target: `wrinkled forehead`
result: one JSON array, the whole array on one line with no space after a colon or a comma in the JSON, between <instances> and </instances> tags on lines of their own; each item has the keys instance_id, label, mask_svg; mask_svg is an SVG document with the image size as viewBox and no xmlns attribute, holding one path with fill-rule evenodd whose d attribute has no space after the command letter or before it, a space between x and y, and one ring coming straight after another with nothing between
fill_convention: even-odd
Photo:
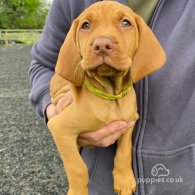
<instances>
[{"instance_id":1,"label":"wrinkled forehead","mask_svg":"<svg viewBox=\"0 0 195 195\"><path fill-rule=\"evenodd\" d=\"M95 3L93 4L82 12L80 16L78 17L80 21L86 20L93 21L103 20L104 21L109 21L112 19L120 19L118 20L125 18L125 17L129 19L134 23L135 21L135 13L128 7L121 4L117 2L109 1L103 1L101 2Z\"/></svg>"}]
</instances>

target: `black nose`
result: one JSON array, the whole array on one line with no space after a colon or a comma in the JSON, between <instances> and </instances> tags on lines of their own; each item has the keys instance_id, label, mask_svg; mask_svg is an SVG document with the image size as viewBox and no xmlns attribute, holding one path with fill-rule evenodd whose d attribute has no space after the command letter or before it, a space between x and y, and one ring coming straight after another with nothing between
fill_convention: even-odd
<instances>
[{"instance_id":1,"label":"black nose","mask_svg":"<svg viewBox=\"0 0 195 195\"><path fill-rule=\"evenodd\" d=\"M98 55L108 55L111 51L112 53L113 47L113 41L111 39L107 38L97 38L93 43L92 48L93 52Z\"/></svg>"}]
</instances>

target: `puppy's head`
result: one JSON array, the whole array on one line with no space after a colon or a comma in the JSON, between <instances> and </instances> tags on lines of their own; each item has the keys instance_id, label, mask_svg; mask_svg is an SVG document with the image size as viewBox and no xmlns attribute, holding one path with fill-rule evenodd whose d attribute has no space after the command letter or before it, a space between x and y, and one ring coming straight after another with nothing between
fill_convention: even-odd
<instances>
[{"instance_id":1,"label":"puppy's head","mask_svg":"<svg viewBox=\"0 0 195 195\"><path fill-rule=\"evenodd\" d=\"M61 48L56 67L56 72L69 81L77 85L82 85L85 73L91 76L119 76L130 71L131 73L131 78L134 83L149 74L160 68L164 64L166 59L164 51L150 29L141 18L137 15L128 7L116 2L108 1L102 1L94 4L82 12L78 18L74 20L70 30Z\"/></svg>"}]
</instances>

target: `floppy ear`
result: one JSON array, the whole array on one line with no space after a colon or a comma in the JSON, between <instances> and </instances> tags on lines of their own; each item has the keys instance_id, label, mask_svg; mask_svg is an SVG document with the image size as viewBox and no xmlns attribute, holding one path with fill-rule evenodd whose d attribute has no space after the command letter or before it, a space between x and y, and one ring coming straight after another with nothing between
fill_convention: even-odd
<instances>
[{"instance_id":1,"label":"floppy ear","mask_svg":"<svg viewBox=\"0 0 195 195\"><path fill-rule=\"evenodd\" d=\"M63 44L60 50L57 62L55 69L55 72L65 79L79 86L82 85L83 80L84 76L84 72L81 67L80 64L81 58L79 53L79 49L77 43L77 34L78 20L74 20L69 31Z\"/></svg>"},{"instance_id":2,"label":"floppy ear","mask_svg":"<svg viewBox=\"0 0 195 195\"><path fill-rule=\"evenodd\" d=\"M139 80L148 75L152 73L162 67L166 60L166 56L164 51L160 44L153 33L147 25L140 16L136 15L136 21L138 29L138 47L134 55L131 68L131 72L132 82L135 83Z\"/></svg>"}]
</instances>

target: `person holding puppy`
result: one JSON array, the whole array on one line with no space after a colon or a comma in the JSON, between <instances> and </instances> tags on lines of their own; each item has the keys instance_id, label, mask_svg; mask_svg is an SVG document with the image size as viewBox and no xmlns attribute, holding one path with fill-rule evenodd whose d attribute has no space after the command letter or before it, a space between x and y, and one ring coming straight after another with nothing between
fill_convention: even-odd
<instances>
[{"instance_id":1,"label":"person holding puppy","mask_svg":"<svg viewBox=\"0 0 195 195\"><path fill-rule=\"evenodd\" d=\"M192 0L177 1L159 0L143 1L123 0L118 2L128 5L136 12L141 15L150 26L163 46L167 54L167 62L164 68L149 77L144 79L135 85L137 96L140 117L134 129L133 144L133 160L134 172L137 179L137 195L148 194L186 194L190 195L195 193L194 170L195 132L195 123L193 119L195 113L195 79L194 75L195 71L195 56L193 55L195 43L193 33L195 30L193 23L195 2ZM53 74L59 51L73 20L87 7L95 1L86 0L79 2L75 0L55 0L52 5L51 9L47 18L43 34L39 41L33 46L32 53L33 58L29 72L31 84L30 101L38 114L48 120L49 120L68 106L72 100L71 93L67 92L58 102L56 106L51 103L51 98L49 94L49 86L50 80ZM81 133L78 139L78 144L84 147L81 152L83 158L88 166L90 178L89 189L89 195L114 195L113 182L112 178L113 162L116 147L115 142L128 128L135 125L135 121L114 121L104 127L93 132ZM165 169L169 171L169 175L163 177L165 182L146 182L146 180L155 181L159 175L155 175L151 170L159 164L164 165ZM183 178L182 182L176 182L179 177ZM173 182L167 182L171 178Z\"/></svg>"}]
</instances>

